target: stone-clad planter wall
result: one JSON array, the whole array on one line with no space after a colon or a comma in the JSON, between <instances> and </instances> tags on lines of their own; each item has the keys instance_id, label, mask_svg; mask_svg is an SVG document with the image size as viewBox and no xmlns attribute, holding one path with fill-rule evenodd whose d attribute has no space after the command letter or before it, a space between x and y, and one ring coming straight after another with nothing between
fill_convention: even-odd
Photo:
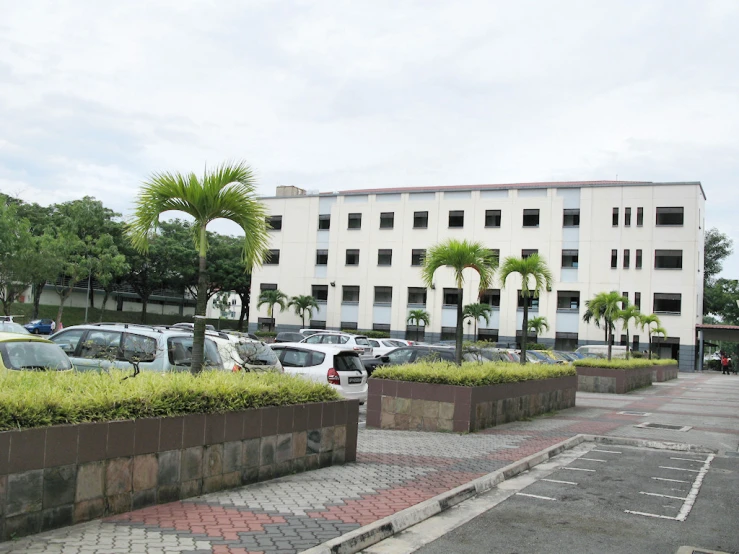
<instances>
[{"instance_id":1,"label":"stone-clad planter wall","mask_svg":"<svg viewBox=\"0 0 739 554\"><path fill-rule=\"evenodd\" d=\"M623 394L633 390L652 385L654 367L635 368L626 370L594 367L576 366L578 383L577 391L590 392Z\"/></svg>"},{"instance_id":2,"label":"stone-clad planter wall","mask_svg":"<svg viewBox=\"0 0 739 554\"><path fill-rule=\"evenodd\" d=\"M169 502L285 475L356 460L358 413L358 401L337 401L292 406L263 408L224 414L194 414L186 416L57 426L0 433L0 541L161 503Z\"/></svg>"},{"instance_id":3,"label":"stone-clad planter wall","mask_svg":"<svg viewBox=\"0 0 739 554\"><path fill-rule=\"evenodd\" d=\"M662 382L678 378L678 365L672 365L670 366L654 366L652 373L652 382Z\"/></svg>"},{"instance_id":4,"label":"stone-clad planter wall","mask_svg":"<svg viewBox=\"0 0 739 554\"><path fill-rule=\"evenodd\" d=\"M543 380L519 382L477 387L470 387L377 379L369 379L367 426L388 429L469 432L474 431L556 410L574 407L577 384L577 376L569 376Z\"/></svg>"}]
</instances>

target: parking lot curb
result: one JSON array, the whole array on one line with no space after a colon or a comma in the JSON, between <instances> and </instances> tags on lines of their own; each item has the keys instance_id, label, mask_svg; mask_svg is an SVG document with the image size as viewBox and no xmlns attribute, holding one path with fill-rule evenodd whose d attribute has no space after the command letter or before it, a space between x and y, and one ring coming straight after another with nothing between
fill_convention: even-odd
<instances>
[{"instance_id":1,"label":"parking lot curb","mask_svg":"<svg viewBox=\"0 0 739 554\"><path fill-rule=\"evenodd\" d=\"M641 439L617 437L594 435L582 435L587 442L594 442L599 444L637 447L686 452L703 453L718 453L718 450L692 444L662 441L656 441Z\"/></svg>"}]
</instances>

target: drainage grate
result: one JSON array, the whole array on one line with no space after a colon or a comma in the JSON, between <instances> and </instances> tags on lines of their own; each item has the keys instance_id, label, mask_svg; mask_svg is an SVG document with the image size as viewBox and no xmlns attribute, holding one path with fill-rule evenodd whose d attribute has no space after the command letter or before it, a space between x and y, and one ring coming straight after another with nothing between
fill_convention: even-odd
<instances>
[{"instance_id":1,"label":"drainage grate","mask_svg":"<svg viewBox=\"0 0 739 554\"><path fill-rule=\"evenodd\" d=\"M630 411L621 411L616 413L622 415L637 416L641 416L643 417L652 415L652 414L648 412Z\"/></svg>"},{"instance_id":2,"label":"drainage grate","mask_svg":"<svg viewBox=\"0 0 739 554\"><path fill-rule=\"evenodd\" d=\"M690 430L693 426L687 426L673 425L654 423L642 423L634 426L640 428L652 429L671 430L683 432Z\"/></svg>"}]
</instances>

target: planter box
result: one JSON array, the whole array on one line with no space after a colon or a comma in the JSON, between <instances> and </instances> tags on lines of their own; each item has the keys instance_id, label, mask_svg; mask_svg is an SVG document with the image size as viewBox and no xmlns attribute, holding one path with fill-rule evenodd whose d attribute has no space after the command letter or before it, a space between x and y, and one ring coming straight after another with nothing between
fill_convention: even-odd
<instances>
[{"instance_id":1,"label":"planter box","mask_svg":"<svg viewBox=\"0 0 739 554\"><path fill-rule=\"evenodd\" d=\"M166 503L293 473L354 461L356 457L359 404L356 400L253 409L223 414L191 414L186 416L57 426L0 433L0 541L161 503Z\"/></svg>"},{"instance_id":2,"label":"planter box","mask_svg":"<svg viewBox=\"0 0 739 554\"><path fill-rule=\"evenodd\" d=\"M652 374L652 382L662 382L678 378L678 365L671 365L669 366L654 366Z\"/></svg>"},{"instance_id":3,"label":"planter box","mask_svg":"<svg viewBox=\"0 0 739 554\"><path fill-rule=\"evenodd\" d=\"M584 392L591 392L623 394L636 389L652 385L654 367L648 367L624 370L616 369L581 366L576 366L578 383L577 390Z\"/></svg>"},{"instance_id":4,"label":"planter box","mask_svg":"<svg viewBox=\"0 0 739 554\"><path fill-rule=\"evenodd\" d=\"M471 432L530 417L551 411L574 407L577 384L576 375L549 379L475 387L470 387L376 379L369 379L367 426L384 429Z\"/></svg>"}]
</instances>

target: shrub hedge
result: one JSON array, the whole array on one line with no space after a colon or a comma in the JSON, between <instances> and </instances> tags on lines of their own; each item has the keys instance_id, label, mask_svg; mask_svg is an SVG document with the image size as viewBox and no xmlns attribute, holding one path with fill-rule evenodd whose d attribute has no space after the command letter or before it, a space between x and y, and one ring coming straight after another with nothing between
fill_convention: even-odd
<instances>
[{"instance_id":1,"label":"shrub hedge","mask_svg":"<svg viewBox=\"0 0 739 554\"><path fill-rule=\"evenodd\" d=\"M462 386L482 386L494 384L545 379L565 376L576 375L576 371L573 366L557 365L531 365L523 366L513 363L488 363L466 362L460 367L450 362L421 362L410 364L377 368L372 374L372 379L383 379L453 385Z\"/></svg>"},{"instance_id":2,"label":"shrub hedge","mask_svg":"<svg viewBox=\"0 0 739 554\"><path fill-rule=\"evenodd\" d=\"M618 369L624 370L648 367L657 366L678 365L677 361L673 359L653 359L651 360L642 358L638 359L613 359L609 362L607 359L593 358L585 358L573 362L575 366L580 366L601 368Z\"/></svg>"},{"instance_id":3,"label":"shrub hedge","mask_svg":"<svg viewBox=\"0 0 739 554\"><path fill-rule=\"evenodd\" d=\"M339 396L331 387L294 376L270 373L234 373L218 371L209 371L197 376L186 373L165 373L143 372L133 379L121 380L131 372L112 371L108 373L88 372L23 372L0 373L0 430L37 427L60 424L117 420L180 415L192 413L221 413L252 408L338 400Z\"/></svg>"}]
</instances>

